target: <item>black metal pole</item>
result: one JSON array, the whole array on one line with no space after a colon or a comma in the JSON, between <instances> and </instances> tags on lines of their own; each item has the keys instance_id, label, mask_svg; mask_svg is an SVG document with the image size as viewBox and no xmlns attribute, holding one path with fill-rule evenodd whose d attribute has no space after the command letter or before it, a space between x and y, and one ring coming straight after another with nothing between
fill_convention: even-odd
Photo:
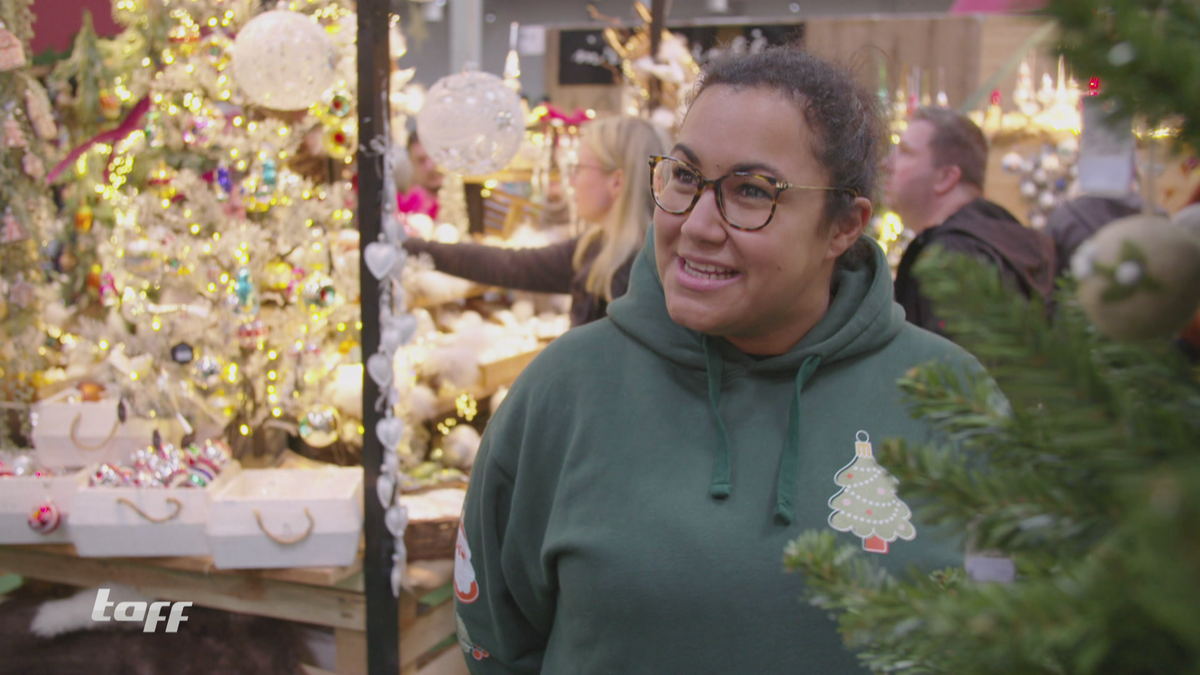
<instances>
[{"instance_id":1,"label":"black metal pole","mask_svg":"<svg viewBox=\"0 0 1200 675\"><path fill-rule=\"evenodd\" d=\"M399 640L400 636L398 599L392 593L390 578L394 541L385 524L385 507L380 502L375 488L383 458L383 447L374 430L381 416L375 407L380 394L379 387L371 377L363 376L363 420L364 428L362 456L364 479L365 556L363 565L366 611L367 670L369 675L398 675L400 668ZM385 102L390 72L388 0L357 0L357 43L359 138L360 148L368 147L370 141L387 133L387 117L390 113ZM383 187L382 161L371 153L360 151L358 160L359 198L357 213L361 252L368 244L377 241L381 228ZM364 357L378 352L380 337L379 286L376 278L360 263L361 293L361 347Z\"/></svg>"}]
</instances>

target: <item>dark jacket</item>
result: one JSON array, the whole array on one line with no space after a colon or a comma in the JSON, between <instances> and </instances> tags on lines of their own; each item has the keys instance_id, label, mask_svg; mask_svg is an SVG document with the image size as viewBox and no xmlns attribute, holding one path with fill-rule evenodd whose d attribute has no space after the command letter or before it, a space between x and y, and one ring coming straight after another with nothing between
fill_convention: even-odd
<instances>
[{"instance_id":1,"label":"dark jacket","mask_svg":"<svg viewBox=\"0 0 1200 675\"><path fill-rule=\"evenodd\" d=\"M412 238L404 242L404 247L410 254L427 253L438 271L481 284L516 290L545 293L568 293L572 296L571 323L573 327L604 318L608 304L603 297L591 294L586 287L587 277L599 248L598 244L591 247L579 270L574 269L572 262L578 238L539 248L510 249L471 243L446 244ZM632 256L613 276L612 293L615 299L626 292L633 260Z\"/></svg>"},{"instance_id":2,"label":"dark jacket","mask_svg":"<svg viewBox=\"0 0 1200 675\"><path fill-rule=\"evenodd\" d=\"M1143 210L1143 202L1137 195L1115 198L1091 195L1085 195L1064 203L1055 209L1048 218L1045 230L1054 241L1056 257L1056 276L1063 276L1069 270L1071 258L1078 247L1103 227L1113 221L1139 213Z\"/></svg>"},{"instance_id":3,"label":"dark jacket","mask_svg":"<svg viewBox=\"0 0 1200 675\"><path fill-rule=\"evenodd\" d=\"M928 298L921 294L918 281L913 276L912 269L924 249L936 245L948 250L978 257L997 266L1003 279L1027 298L1038 297L1049 299L1053 293L1055 263L1053 242L1044 233L1025 227L1003 207L980 198L965 206L940 225L930 228L916 237L904 252L899 265L895 282L895 299L903 307L908 321L931 331L944 333L944 322L937 318Z\"/></svg>"}]
</instances>

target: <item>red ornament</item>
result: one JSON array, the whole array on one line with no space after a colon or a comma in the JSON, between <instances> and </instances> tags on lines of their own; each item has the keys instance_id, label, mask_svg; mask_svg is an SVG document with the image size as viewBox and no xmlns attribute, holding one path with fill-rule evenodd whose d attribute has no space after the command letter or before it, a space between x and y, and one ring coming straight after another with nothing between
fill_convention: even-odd
<instances>
[{"instance_id":1,"label":"red ornament","mask_svg":"<svg viewBox=\"0 0 1200 675\"><path fill-rule=\"evenodd\" d=\"M1100 79L1096 77L1089 78L1087 95L1094 96L1099 94L1101 85Z\"/></svg>"},{"instance_id":2,"label":"red ornament","mask_svg":"<svg viewBox=\"0 0 1200 675\"><path fill-rule=\"evenodd\" d=\"M35 508L30 514L27 521L30 528L34 531L40 534L47 535L55 531L61 523L61 515L58 509L51 501L47 500L45 504Z\"/></svg>"},{"instance_id":3,"label":"red ornament","mask_svg":"<svg viewBox=\"0 0 1200 675\"><path fill-rule=\"evenodd\" d=\"M990 100L991 104L997 106L1001 105L1002 99L1002 95L999 89L995 89L991 94Z\"/></svg>"}]
</instances>

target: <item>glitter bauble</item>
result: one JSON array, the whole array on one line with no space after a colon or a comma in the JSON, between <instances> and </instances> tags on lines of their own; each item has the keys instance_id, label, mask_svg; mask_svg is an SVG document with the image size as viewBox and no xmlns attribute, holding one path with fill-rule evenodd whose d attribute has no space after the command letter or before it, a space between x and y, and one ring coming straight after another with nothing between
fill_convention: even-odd
<instances>
[{"instance_id":1,"label":"glitter bauble","mask_svg":"<svg viewBox=\"0 0 1200 675\"><path fill-rule=\"evenodd\" d=\"M329 36L319 23L298 12L279 10L262 13L246 24L237 35L233 45L232 70L238 86L253 103L273 110L303 110L316 103L335 81L336 54Z\"/></svg>"},{"instance_id":2,"label":"glitter bauble","mask_svg":"<svg viewBox=\"0 0 1200 675\"><path fill-rule=\"evenodd\" d=\"M440 167L451 172L470 175L481 175L495 172L506 167L518 151L524 137L524 120L519 96L497 76L479 71L469 71L441 78L429 91L424 104L417 116L417 126L422 145Z\"/></svg>"}]
</instances>

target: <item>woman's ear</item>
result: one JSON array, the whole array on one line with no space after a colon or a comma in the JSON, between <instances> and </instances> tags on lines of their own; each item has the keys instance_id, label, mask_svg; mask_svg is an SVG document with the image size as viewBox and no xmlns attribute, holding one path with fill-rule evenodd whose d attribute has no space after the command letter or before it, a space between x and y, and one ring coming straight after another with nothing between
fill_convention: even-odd
<instances>
[{"instance_id":1,"label":"woman's ear","mask_svg":"<svg viewBox=\"0 0 1200 675\"><path fill-rule=\"evenodd\" d=\"M873 214L873 207L870 201L863 197L857 197L846 215L832 226L831 237L827 253L827 258L836 259L852 247L858 240L864 231Z\"/></svg>"},{"instance_id":2,"label":"woman's ear","mask_svg":"<svg viewBox=\"0 0 1200 675\"><path fill-rule=\"evenodd\" d=\"M611 172L608 179L609 188L612 196L615 200L620 195L624 184L624 170L619 168Z\"/></svg>"}]
</instances>

